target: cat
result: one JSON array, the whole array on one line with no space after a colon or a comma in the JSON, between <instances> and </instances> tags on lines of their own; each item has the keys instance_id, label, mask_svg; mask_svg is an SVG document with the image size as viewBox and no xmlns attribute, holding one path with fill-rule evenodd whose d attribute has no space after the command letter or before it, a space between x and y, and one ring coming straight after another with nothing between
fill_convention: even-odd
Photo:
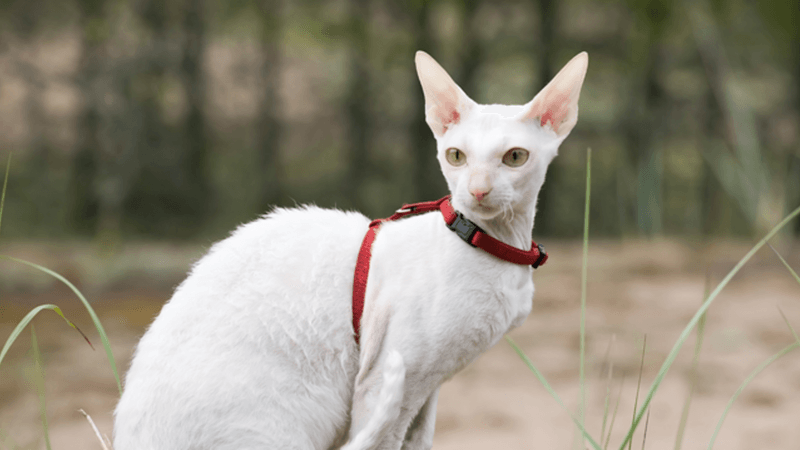
<instances>
[{"instance_id":1,"label":"cat","mask_svg":"<svg viewBox=\"0 0 800 450\"><path fill-rule=\"evenodd\" d=\"M114 446L116 450L243 449L431 449L439 387L526 318L531 309L534 290L531 267L509 263L469 245L448 229L437 211L382 224L373 246L358 344L354 338L351 301L357 255L370 221L361 214L305 206L291 209L277 208L252 223L242 225L199 260L139 342L125 381L125 389L115 412ZM436 139L437 157L450 191L453 207L496 239L523 250L530 248L537 199L548 166L577 121L578 100L588 64L587 53L579 53L526 105L480 105L471 100L432 57L420 50L415 61L425 100L426 119Z\"/></svg>"}]
</instances>

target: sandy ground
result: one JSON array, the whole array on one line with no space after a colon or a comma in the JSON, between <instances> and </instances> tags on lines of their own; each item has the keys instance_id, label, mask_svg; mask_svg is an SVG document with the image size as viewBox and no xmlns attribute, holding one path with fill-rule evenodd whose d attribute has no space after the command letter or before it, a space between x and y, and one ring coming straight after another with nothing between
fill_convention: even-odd
<instances>
[{"instance_id":1,"label":"sandy ground","mask_svg":"<svg viewBox=\"0 0 800 450\"><path fill-rule=\"evenodd\" d=\"M642 378L643 390L649 387L670 349L700 304L708 277L714 286L747 250L748 245L725 243L700 245L675 242L592 243L589 262L587 329L587 428L599 440L610 369L611 410L622 392L609 448L617 448L631 419L643 341L647 342ZM683 449L706 448L727 402L752 369L794 340L776 307L780 307L794 327L800 331L800 287L768 249L760 252L722 293L710 309ZM568 414L544 389L507 343L503 341L442 387L439 401L434 449L575 449L575 433ZM94 351L54 314L46 313L35 321L45 362L47 411L53 449L101 449L79 407L90 414L103 434L111 434L113 408L119 395L106 359L88 319L68 290L48 283L0 287L0 340L4 341L14 325L35 303L58 303L91 338L99 350ZM551 383L571 411L579 404L579 318L581 251L580 243L550 243L551 262L534 274L537 290L531 317L511 335ZM720 432L715 448L728 450L763 449L798 450L800 443L800 350L773 363L750 384L735 403ZM109 334L116 359L123 371L128 365L133 346L189 264L189 256L172 265L174 274L158 283L149 283L140 275L134 282L113 282L103 288L85 286ZM27 329L0 367L0 448L44 449L30 350L30 333ZM683 403L690 388L692 353L696 338L692 333L652 402L645 449L673 449ZM39 257L80 279L87 268L53 260L75 253L39 249L29 257ZM784 245L780 249L796 270L800 269L800 245ZM642 448L642 425L634 438L634 448ZM21 247L2 252L19 254Z\"/></svg>"}]
</instances>

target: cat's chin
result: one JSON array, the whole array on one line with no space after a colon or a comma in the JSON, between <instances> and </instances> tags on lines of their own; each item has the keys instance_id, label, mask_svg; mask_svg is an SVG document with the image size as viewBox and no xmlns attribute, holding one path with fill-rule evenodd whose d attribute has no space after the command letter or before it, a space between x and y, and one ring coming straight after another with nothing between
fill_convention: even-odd
<instances>
[{"instance_id":1,"label":"cat's chin","mask_svg":"<svg viewBox=\"0 0 800 450\"><path fill-rule=\"evenodd\" d=\"M483 220L490 220L494 219L502 213L503 208L498 206L492 206L475 203L475 204L468 206L471 213Z\"/></svg>"}]
</instances>

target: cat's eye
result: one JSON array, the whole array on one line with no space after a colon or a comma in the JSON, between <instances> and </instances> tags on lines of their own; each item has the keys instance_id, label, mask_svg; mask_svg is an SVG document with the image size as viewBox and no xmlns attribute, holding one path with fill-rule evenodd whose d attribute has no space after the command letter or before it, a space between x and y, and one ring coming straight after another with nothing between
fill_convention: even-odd
<instances>
[{"instance_id":1,"label":"cat's eye","mask_svg":"<svg viewBox=\"0 0 800 450\"><path fill-rule=\"evenodd\" d=\"M529 156L529 152L524 149L516 147L517 148L513 148L506 152L501 161L506 165L512 167L517 167L521 166L528 160Z\"/></svg>"},{"instance_id":2,"label":"cat's eye","mask_svg":"<svg viewBox=\"0 0 800 450\"><path fill-rule=\"evenodd\" d=\"M446 150L446 158L449 163L454 166L459 166L463 165L466 161L466 155L460 150L456 148L450 148Z\"/></svg>"}]
</instances>

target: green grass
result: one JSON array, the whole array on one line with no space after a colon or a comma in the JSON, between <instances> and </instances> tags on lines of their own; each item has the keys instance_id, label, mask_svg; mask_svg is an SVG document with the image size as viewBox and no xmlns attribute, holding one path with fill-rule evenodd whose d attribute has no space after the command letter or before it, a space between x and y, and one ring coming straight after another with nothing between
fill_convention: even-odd
<instances>
[{"instance_id":1,"label":"green grass","mask_svg":"<svg viewBox=\"0 0 800 450\"><path fill-rule=\"evenodd\" d=\"M574 415L572 413L566 406L558 395L540 371L536 367L533 363L510 336L505 336L505 339L509 344L542 384L543 386L562 408L568 414L583 436L592 446L596 450L601 450L600 446L593 438L585 428L580 419Z\"/></svg>"},{"instance_id":2,"label":"green grass","mask_svg":"<svg viewBox=\"0 0 800 450\"><path fill-rule=\"evenodd\" d=\"M703 342L706 317L704 313L697 326L697 334L695 348L690 371L690 388L683 406L676 437L674 449L681 450L686 425L688 420L689 411L697 379L697 369L699 361L699 355ZM708 298L710 283L709 277L707 275L704 297L704 301Z\"/></svg>"},{"instance_id":3,"label":"green grass","mask_svg":"<svg viewBox=\"0 0 800 450\"><path fill-rule=\"evenodd\" d=\"M781 309L778 309L783 319L795 340L793 343L785 347L763 362L752 371L735 392L727 404L718 422L709 444L708 449L712 449L724 421L736 400L750 382L760 373L770 365L785 355L800 347L800 338ZM795 272L775 249L770 244L770 247L780 259L800 285L800 279Z\"/></svg>"},{"instance_id":4,"label":"green grass","mask_svg":"<svg viewBox=\"0 0 800 450\"><path fill-rule=\"evenodd\" d=\"M630 440L637 426L648 407L663 379L672 365L678 353L691 332L720 293L730 281L752 257L770 239L782 228L800 213L800 208L797 208L779 223L746 254L711 293L708 298L698 310L686 326L671 350L658 373L646 396L641 408L637 414L631 428L620 446L620 450L624 449L625 444Z\"/></svg>"},{"instance_id":5,"label":"green grass","mask_svg":"<svg viewBox=\"0 0 800 450\"><path fill-rule=\"evenodd\" d=\"M70 288L81 301L90 316L104 346L109 364L116 381L119 392L122 393L122 387L116 363L112 353L109 341L106 333L96 313L86 298L74 285L61 275L49 269L38 264L5 255L0 255L0 259L5 259L26 265L49 275L60 281ZM67 320L67 323L78 331L91 346L91 343L84 333L79 330L76 326ZM14 332L19 331L34 317L30 317L26 323L24 318L17 327ZM6 347L10 347L11 343L16 339L16 335L12 332L12 340L6 342ZM53 308L47 308L55 311L66 320L66 318L57 307ZM0 363L2 360L2 356L0 356Z\"/></svg>"},{"instance_id":6,"label":"green grass","mask_svg":"<svg viewBox=\"0 0 800 450\"><path fill-rule=\"evenodd\" d=\"M797 282L799 285L800 283L800 277L791 267L775 248L771 246L773 245L768 244L770 248L776 255L785 267L790 273Z\"/></svg>"},{"instance_id":7,"label":"green grass","mask_svg":"<svg viewBox=\"0 0 800 450\"><path fill-rule=\"evenodd\" d=\"M700 307L682 331L662 365L645 396L640 409L638 405L639 390L638 386L631 425L619 446L619 450L632 449L632 438L645 413L649 414L649 407L653 398L683 345L692 331L699 325L693 367L696 366L702 340L703 325L707 310L731 280L753 256L760 249L785 226L800 214L799 206L771 229L757 244L753 246L727 274L711 293L706 296ZM586 287L588 275L588 220L590 196L591 164L591 150L587 149L586 199L583 244L583 267L581 281L581 310L580 331L581 339L579 384L580 405L578 417L573 416L566 407L561 399L530 359L514 342L509 336L506 340L558 404L570 415L578 430L594 449L600 450L600 446L586 429L582 416L585 394L583 369L585 364L584 341L585 337ZM795 341L759 365L745 380L730 400L723 411L708 448L711 449L724 420L738 396L755 376L772 363L800 346L800 339L784 315L784 320L794 336ZM686 417L681 419L675 448L680 449ZM800 278L779 253L775 252L781 261L800 285ZM684 405L683 415L687 415L692 393L691 389ZM602 421L606 423L607 408ZM606 433L604 424L601 436ZM608 447L608 437L603 447ZM642 362L645 357L643 346ZM642 368L639 375L641 381Z\"/></svg>"},{"instance_id":8,"label":"green grass","mask_svg":"<svg viewBox=\"0 0 800 450\"><path fill-rule=\"evenodd\" d=\"M610 355L611 349L615 340L615 335L612 335L612 338L609 342L604 359L603 358L604 363L608 365L608 372L606 386L606 393L604 399L604 408L603 419L601 429L600 443L603 444L605 441L605 437L611 394L611 386L613 378L613 363L610 359ZM609 429L609 435L610 433L610 427Z\"/></svg>"},{"instance_id":9,"label":"green grass","mask_svg":"<svg viewBox=\"0 0 800 450\"><path fill-rule=\"evenodd\" d=\"M794 342L775 354L771 357L759 365L744 381L733 395L727 404L718 422L709 444L708 449L712 449L718 434L727 415L732 408L733 404L748 384L762 371L771 364L780 358L799 347L800 347L800 342Z\"/></svg>"},{"instance_id":10,"label":"green grass","mask_svg":"<svg viewBox=\"0 0 800 450\"><path fill-rule=\"evenodd\" d=\"M639 367L637 386L634 401L634 409L633 407L634 414L632 420L631 430L635 429L636 417L635 413L638 403L644 367L644 362L646 353L647 343L647 335L645 334L643 338L641 359L640 360L640 369ZM628 450L631 450L632 446L632 439L628 444ZM624 447L624 441L622 446Z\"/></svg>"},{"instance_id":11,"label":"green grass","mask_svg":"<svg viewBox=\"0 0 800 450\"><path fill-rule=\"evenodd\" d=\"M11 164L11 159L12 155L10 152L7 161L6 169L5 173L3 186L2 193L0 196L0 224L2 223L2 219L3 211L4 207L5 197Z\"/></svg>"},{"instance_id":12,"label":"green grass","mask_svg":"<svg viewBox=\"0 0 800 450\"><path fill-rule=\"evenodd\" d=\"M619 408L620 401L622 396L622 390L624 386L625 378L623 376L620 382L620 386L616 401L614 410L612 414L611 419L605 441L604 442L603 449L606 450L610 442L611 432L612 432ZM607 411L604 415L604 422L607 418Z\"/></svg>"},{"instance_id":13,"label":"green grass","mask_svg":"<svg viewBox=\"0 0 800 450\"><path fill-rule=\"evenodd\" d=\"M49 430L46 411L46 403L44 371L42 359L39 349L37 337L35 331L35 327L31 324L31 341L35 366L34 382L39 400L40 414L45 442L47 450L51 450L51 444L49 434Z\"/></svg>"},{"instance_id":14,"label":"green grass","mask_svg":"<svg viewBox=\"0 0 800 450\"><path fill-rule=\"evenodd\" d=\"M586 336L585 332L588 267L589 218L591 191L591 148L587 148L586 185L584 219L583 242L583 258L581 282L580 332L579 379L580 404L579 409L579 419L582 425L585 425L586 392L585 379L585 346Z\"/></svg>"},{"instance_id":15,"label":"green grass","mask_svg":"<svg viewBox=\"0 0 800 450\"><path fill-rule=\"evenodd\" d=\"M28 325L39 312L46 310L52 310L57 314L70 326L76 330L91 344L86 336L70 321L66 317L58 306L51 304L43 304L34 308L23 317L14 329L5 343L0 353L0 365L11 346Z\"/></svg>"},{"instance_id":16,"label":"green grass","mask_svg":"<svg viewBox=\"0 0 800 450\"><path fill-rule=\"evenodd\" d=\"M40 412L44 433L45 443L48 450L51 448L48 428L44 390L44 376L42 360L32 322L38 313L47 310L52 310L57 314L71 327L81 334L89 345L94 348L87 336L73 323L67 318L58 306L51 304L43 304L34 308L25 315L12 331L0 351L0 365L10 348L27 326L31 325L32 336L31 341L36 372L34 382L40 402ZM115 378L119 392L122 393L122 387L116 364L107 335L97 315L86 298L74 285L61 275L47 268L35 263L5 255L0 255L2 259L26 265L49 275L60 281L70 288L80 300L90 316L104 346L111 370ZM11 159L11 154L7 161L2 193L0 195L0 225L2 222L2 216L8 181ZM0 429L0 438L6 442L10 439Z\"/></svg>"}]
</instances>

